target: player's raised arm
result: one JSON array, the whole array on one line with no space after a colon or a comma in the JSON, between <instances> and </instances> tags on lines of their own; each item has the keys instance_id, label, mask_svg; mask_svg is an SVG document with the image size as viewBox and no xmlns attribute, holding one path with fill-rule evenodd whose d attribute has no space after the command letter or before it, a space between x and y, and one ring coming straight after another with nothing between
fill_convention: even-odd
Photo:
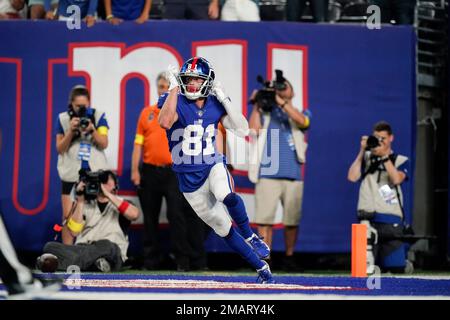
<instances>
[{"instance_id":1,"label":"player's raised arm","mask_svg":"<svg viewBox=\"0 0 450 320\"><path fill-rule=\"evenodd\" d=\"M214 82L213 92L219 101L224 107L227 113L224 117L222 117L221 121L224 127L233 131L236 135L240 137L244 137L248 135L249 131L249 126L247 120L242 113L237 111L233 109L230 98L225 94L218 82Z\"/></svg>"},{"instance_id":2,"label":"player's raised arm","mask_svg":"<svg viewBox=\"0 0 450 320\"><path fill-rule=\"evenodd\" d=\"M168 69L167 74L170 84L169 90L169 94L167 97L159 114L158 121L161 127L165 129L170 129L174 123L178 120L178 115L176 111L178 96L179 82L178 84L177 77L178 71L174 66L169 66Z\"/></svg>"}]
</instances>

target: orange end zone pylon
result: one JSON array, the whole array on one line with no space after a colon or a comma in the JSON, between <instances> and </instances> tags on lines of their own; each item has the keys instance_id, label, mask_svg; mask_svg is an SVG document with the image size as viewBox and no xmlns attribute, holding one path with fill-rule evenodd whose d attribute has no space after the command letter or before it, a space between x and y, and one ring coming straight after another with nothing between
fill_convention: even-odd
<instances>
[{"instance_id":1,"label":"orange end zone pylon","mask_svg":"<svg viewBox=\"0 0 450 320\"><path fill-rule=\"evenodd\" d=\"M352 277L367 277L367 268L366 264L367 256L367 226L364 224L352 224L352 235L351 258L351 273Z\"/></svg>"}]
</instances>

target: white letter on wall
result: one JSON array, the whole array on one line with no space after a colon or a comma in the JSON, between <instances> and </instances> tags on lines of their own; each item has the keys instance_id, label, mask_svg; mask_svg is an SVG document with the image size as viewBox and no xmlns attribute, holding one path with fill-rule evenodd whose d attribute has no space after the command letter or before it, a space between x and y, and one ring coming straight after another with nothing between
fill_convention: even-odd
<instances>
[{"instance_id":1,"label":"white letter on wall","mask_svg":"<svg viewBox=\"0 0 450 320\"><path fill-rule=\"evenodd\" d=\"M92 107L105 112L110 127L109 132L109 145L106 151L110 166L121 174L123 158L120 135L125 133L120 131L121 102L125 93L122 89L122 81L130 74L136 74L150 84L149 89L150 103L153 104L157 102L156 78L159 73L166 70L168 65L179 67L181 59L176 51L164 44L152 43L145 43L125 49L123 44L93 44L89 46L83 43L79 46L72 44L69 51L69 63L72 68L68 71L75 75L86 75L90 78L91 102ZM141 109L144 106L122 106Z\"/></svg>"}]
</instances>

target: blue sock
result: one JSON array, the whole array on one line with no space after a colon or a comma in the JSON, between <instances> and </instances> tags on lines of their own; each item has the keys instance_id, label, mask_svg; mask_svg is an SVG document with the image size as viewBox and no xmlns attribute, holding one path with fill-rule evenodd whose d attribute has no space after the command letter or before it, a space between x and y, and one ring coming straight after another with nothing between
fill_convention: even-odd
<instances>
[{"instance_id":1,"label":"blue sock","mask_svg":"<svg viewBox=\"0 0 450 320\"><path fill-rule=\"evenodd\" d=\"M231 217L237 225L242 236L246 239L252 236L253 232L249 224L249 220L246 211L244 203L242 199L236 193L232 192L226 196L223 202L227 208L229 213Z\"/></svg>"},{"instance_id":2,"label":"blue sock","mask_svg":"<svg viewBox=\"0 0 450 320\"><path fill-rule=\"evenodd\" d=\"M265 265L254 252L250 246L245 242L244 238L231 227L228 235L223 238L227 244L245 260L256 270L261 269Z\"/></svg>"}]
</instances>

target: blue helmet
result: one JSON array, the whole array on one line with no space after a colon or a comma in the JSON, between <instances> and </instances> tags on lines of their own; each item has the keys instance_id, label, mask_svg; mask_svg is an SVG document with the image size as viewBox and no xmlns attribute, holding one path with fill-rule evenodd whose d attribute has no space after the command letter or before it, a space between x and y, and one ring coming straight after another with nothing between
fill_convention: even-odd
<instances>
[{"instance_id":1,"label":"blue helmet","mask_svg":"<svg viewBox=\"0 0 450 320\"><path fill-rule=\"evenodd\" d=\"M185 95L188 99L195 100L199 98L206 97L210 94L214 81L215 77L215 73L210 63L205 59L201 57L194 57L187 60L182 66L179 73L178 77L178 81L180 85L181 94ZM204 81L200 88L194 92L187 89L188 79L194 77L204 79Z\"/></svg>"}]
</instances>

